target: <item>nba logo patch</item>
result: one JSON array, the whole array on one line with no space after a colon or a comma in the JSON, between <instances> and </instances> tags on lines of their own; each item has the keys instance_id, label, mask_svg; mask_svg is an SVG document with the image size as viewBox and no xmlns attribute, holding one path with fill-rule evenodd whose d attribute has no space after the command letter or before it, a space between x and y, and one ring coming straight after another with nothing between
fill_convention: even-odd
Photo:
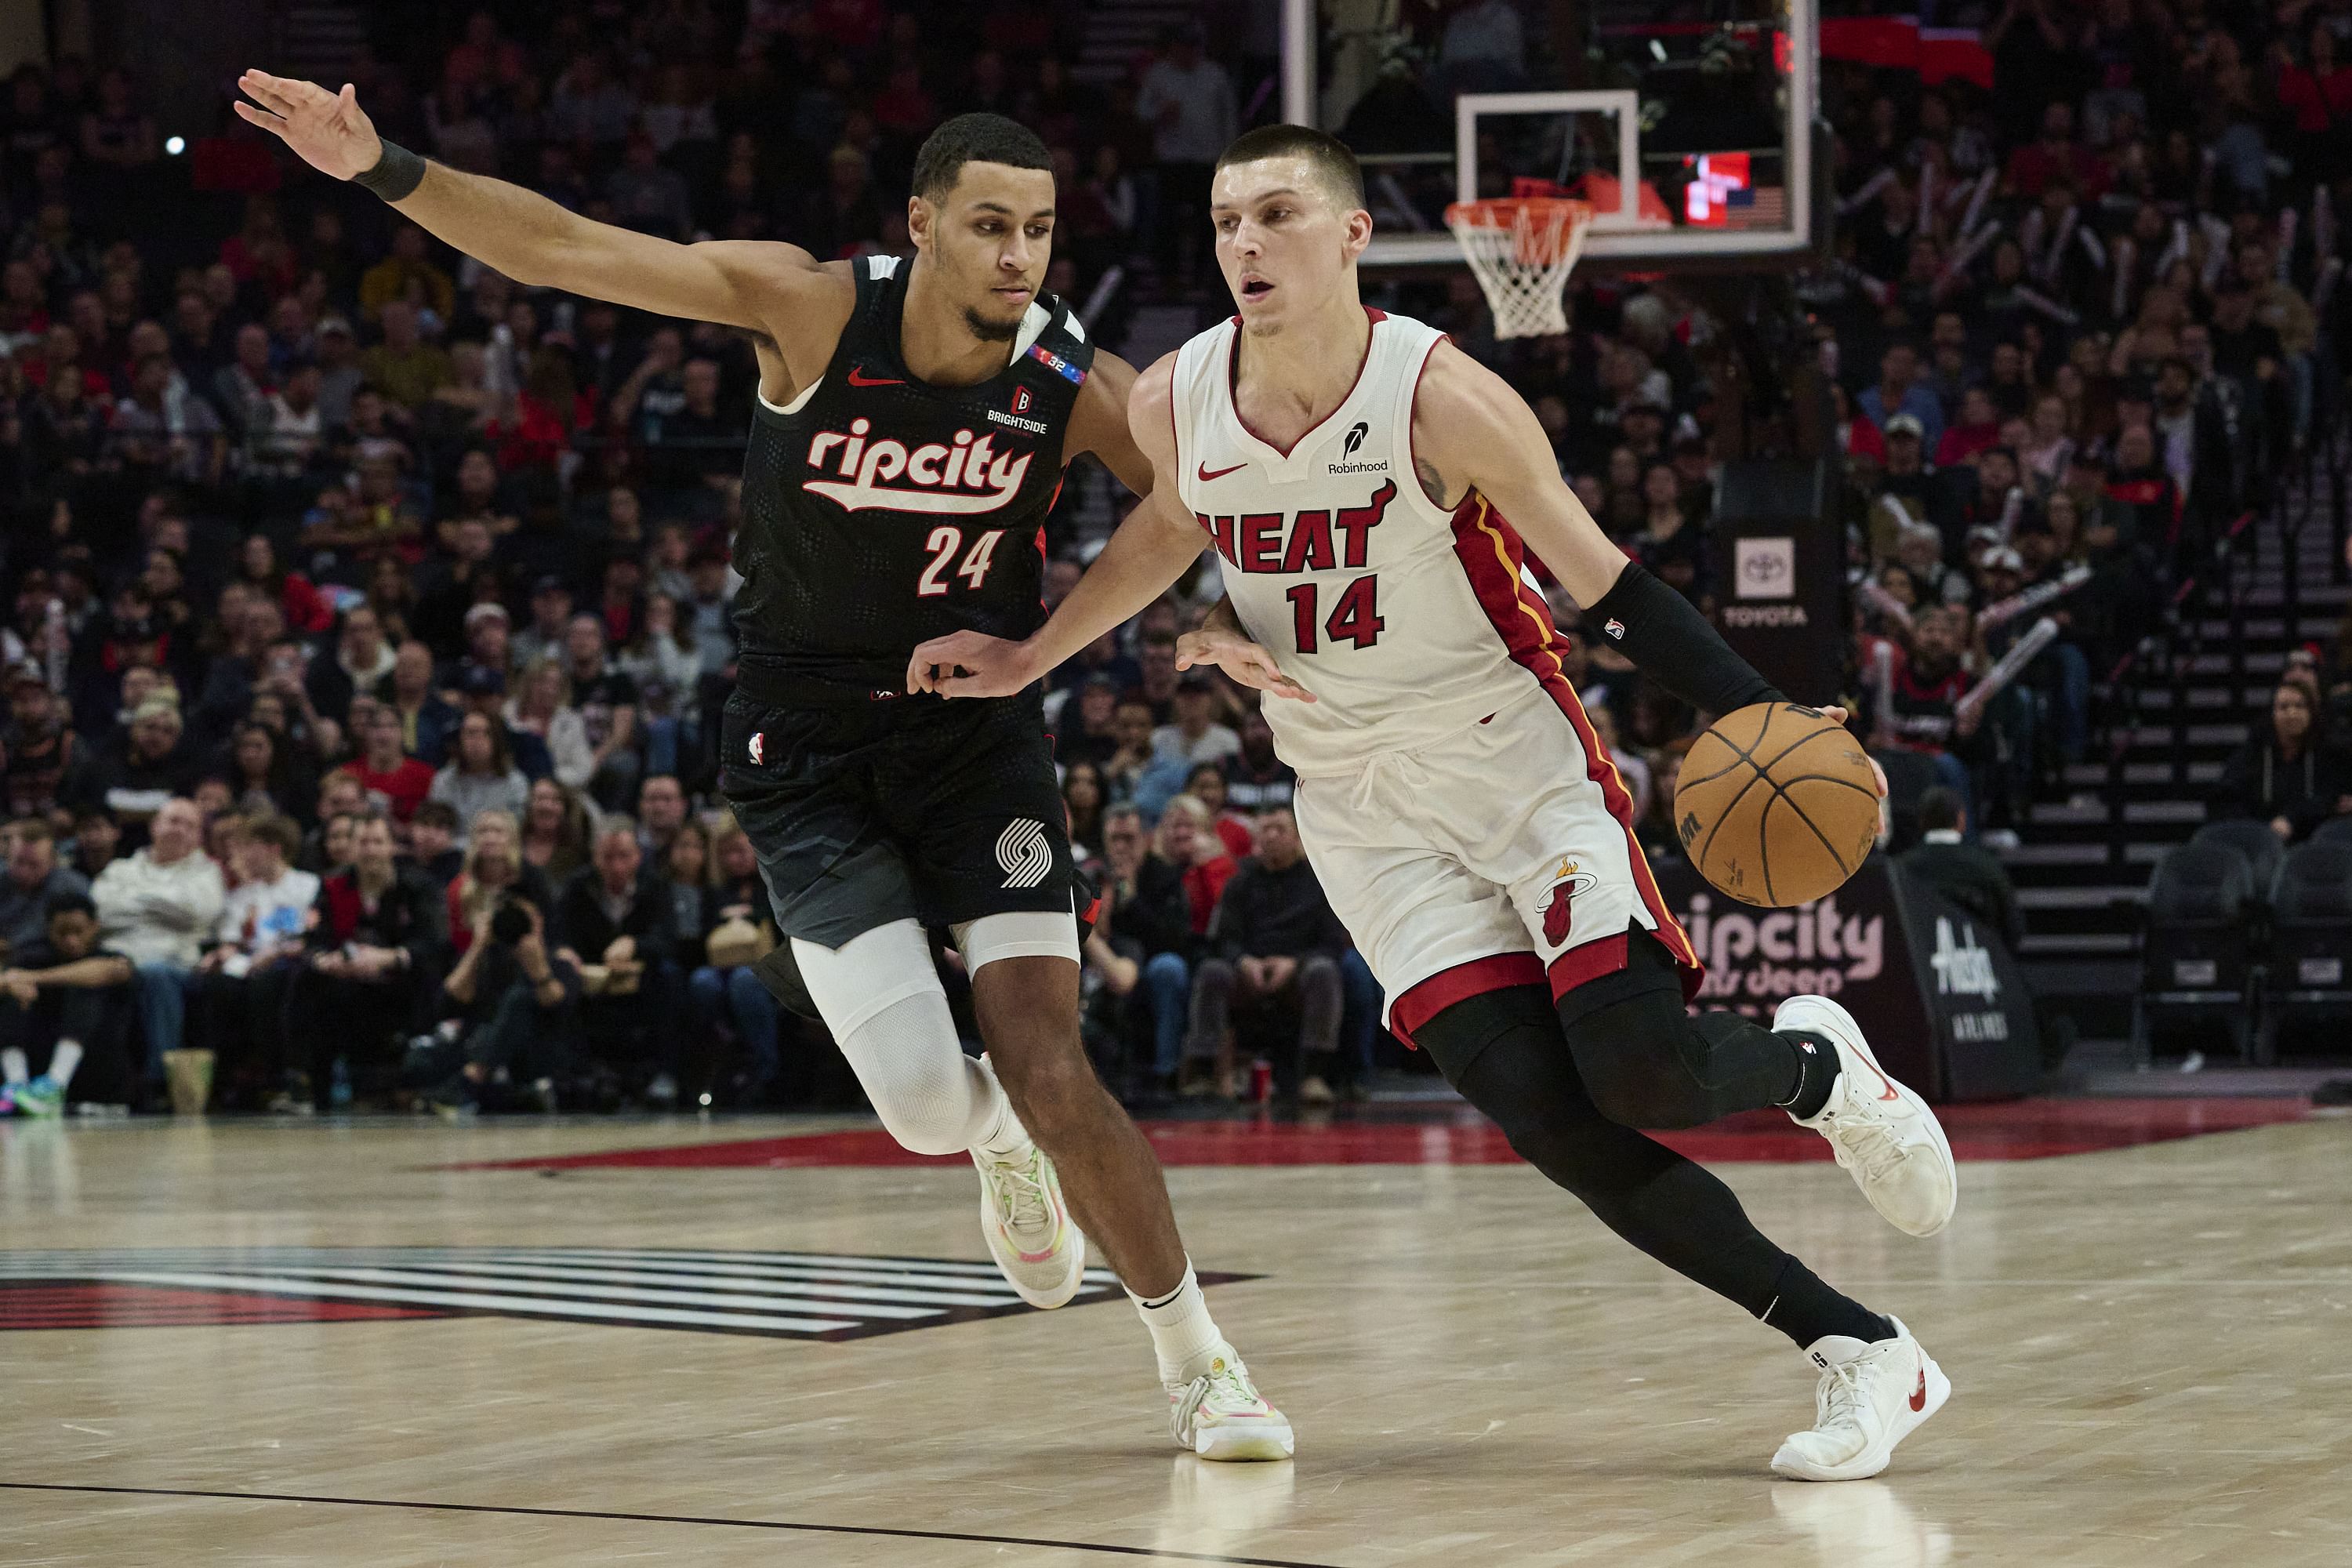
<instances>
[{"instance_id":1,"label":"nba logo patch","mask_svg":"<svg viewBox=\"0 0 2352 1568\"><path fill-rule=\"evenodd\" d=\"M1010 412L1016 415L1026 414L1033 403L1033 392L1028 386L1021 386L1014 389L1012 405Z\"/></svg>"},{"instance_id":2,"label":"nba logo patch","mask_svg":"<svg viewBox=\"0 0 2352 1568\"><path fill-rule=\"evenodd\" d=\"M764 732L755 732L749 739L747 749L749 760L753 765L762 765L764 758Z\"/></svg>"},{"instance_id":3,"label":"nba logo patch","mask_svg":"<svg viewBox=\"0 0 2352 1568\"><path fill-rule=\"evenodd\" d=\"M1612 617L1605 622L1603 630L1613 639L1622 640L1625 634L1625 627L1622 620Z\"/></svg>"}]
</instances>

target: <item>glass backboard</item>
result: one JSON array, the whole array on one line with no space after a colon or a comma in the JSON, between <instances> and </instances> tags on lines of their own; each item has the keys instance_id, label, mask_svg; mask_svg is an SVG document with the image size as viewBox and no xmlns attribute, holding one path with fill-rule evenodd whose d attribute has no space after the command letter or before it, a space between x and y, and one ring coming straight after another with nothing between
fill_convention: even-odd
<instances>
[{"instance_id":1,"label":"glass backboard","mask_svg":"<svg viewBox=\"0 0 2352 1568\"><path fill-rule=\"evenodd\" d=\"M1516 182L1546 181L1599 207L1580 265L1798 260L1814 247L1819 149L1814 137L1819 30L1815 0L1591 0L1563 6L1537 0L1286 0L1284 35L1285 116L1334 132L1363 159L1376 228L1365 263L1374 268L1456 264L1461 257L1441 217L1448 202L1511 194Z\"/></svg>"}]
</instances>

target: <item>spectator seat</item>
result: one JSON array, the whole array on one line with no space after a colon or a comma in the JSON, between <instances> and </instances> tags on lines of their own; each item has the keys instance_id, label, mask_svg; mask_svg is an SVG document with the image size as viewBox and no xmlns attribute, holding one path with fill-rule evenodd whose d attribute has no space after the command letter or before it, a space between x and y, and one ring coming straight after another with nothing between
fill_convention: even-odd
<instances>
[{"instance_id":1,"label":"spectator seat","mask_svg":"<svg viewBox=\"0 0 2352 1568\"><path fill-rule=\"evenodd\" d=\"M2264 1004L2256 1046L2256 1059L2267 1062L2274 1058L2277 1035L2283 1022L2352 1024L2352 835L2338 841L2311 841L2296 848L2282 860L2271 889L2271 931Z\"/></svg>"},{"instance_id":2,"label":"spectator seat","mask_svg":"<svg viewBox=\"0 0 2352 1568\"><path fill-rule=\"evenodd\" d=\"M2352 815L2333 816L2315 830L2310 842L2352 844Z\"/></svg>"},{"instance_id":3,"label":"spectator seat","mask_svg":"<svg viewBox=\"0 0 2352 1568\"><path fill-rule=\"evenodd\" d=\"M2244 856L2226 844L2193 841L2172 851L2156 868L2150 888L2142 950L2142 975L2132 1018L2132 1054L2136 1064L2145 1066L2151 1057L2153 1036L2162 1024L2195 1019L2226 1029L2239 1057L2250 1056L2253 1040L2252 1015L2259 995L2258 940L2250 917L2257 906L2253 876Z\"/></svg>"},{"instance_id":4,"label":"spectator seat","mask_svg":"<svg viewBox=\"0 0 2352 1568\"><path fill-rule=\"evenodd\" d=\"M2242 854L2249 865L2257 899L2265 899L2285 854L2284 847L2268 824L2252 818L2235 818L2209 822L2199 827L2190 840L2191 844L2221 846Z\"/></svg>"}]
</instances>

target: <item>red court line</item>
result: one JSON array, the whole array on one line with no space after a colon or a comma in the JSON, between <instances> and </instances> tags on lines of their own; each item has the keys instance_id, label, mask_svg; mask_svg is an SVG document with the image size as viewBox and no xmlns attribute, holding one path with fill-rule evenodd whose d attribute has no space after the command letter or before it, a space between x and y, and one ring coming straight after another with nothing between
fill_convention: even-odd
<instances>
[{"instance_id":1,"label":"red court line","mask_svg":"<svg viewBox=\"0 0 2352 1568\"><path fill-rule=\"evenodd\" d=\"M124 1327L373 1321L446 1317L449 1313L435 1309L377 1303L270 1297L239 1291L194 1289L103 1281L0 1283L0 1331L52 1329L113 1329Z\"/></svg>"},{"instance_id":2,"label":"red court line","mask_svg":"<svg viewBox=\"0 0 2352 1568\"><path fill-rule=\"evenodd\" d=\"M1380 1108L1358 1117L1307 1123L1263 1117L1204 1121L1145 1121L1140 1124L1164 1164L1199 1166L1510 1163L1517 1160L1498 1129L1465 1107L1444 1106L1414 1115ZM2153 1098L2041 1100L1943 1107L1937 1110L1958 1159L1974 1161L2035 1159L2097 1152L2304 1120L2310 1109L2302 1098ZM961 1162L908 1153L877 1128L509 1160L456 1163L437 1169L765 1168L915 1165ZM1774 1110L1738 1114L1702 1129L1657 1134L1661 1142L1696 1159L1714 1163L1798 1163L1832 1158L1827 1142Z\"/></svg>"}]
</instances>

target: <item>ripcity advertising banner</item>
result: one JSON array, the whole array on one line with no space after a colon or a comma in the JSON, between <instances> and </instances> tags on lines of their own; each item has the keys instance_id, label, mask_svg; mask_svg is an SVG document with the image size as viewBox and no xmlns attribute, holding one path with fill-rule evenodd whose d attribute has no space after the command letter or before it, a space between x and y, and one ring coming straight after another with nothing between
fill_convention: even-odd
<instances>
[{"instance_id":1,"label":"ripcity advertising banner","mask_svg":"<svg viewBox=\"0 0 2352 1568\"><path fill-rule=\"evenodd\" d=\"M1685 861L1658 864L1656 879L1707 969L1697 1005L1734 1010L1765 1023L1789 996L1809 994L1832 997L1855 1016L1883 1067L1936 1101L2002 1099L2028 1093L2039 1080L2040 1056L2032 1002L2021 969L1994 930L1876 855L1836 892L1808 904L1775 910L1745 905L1714 889Z\"/></svg>"}]
</instances>

